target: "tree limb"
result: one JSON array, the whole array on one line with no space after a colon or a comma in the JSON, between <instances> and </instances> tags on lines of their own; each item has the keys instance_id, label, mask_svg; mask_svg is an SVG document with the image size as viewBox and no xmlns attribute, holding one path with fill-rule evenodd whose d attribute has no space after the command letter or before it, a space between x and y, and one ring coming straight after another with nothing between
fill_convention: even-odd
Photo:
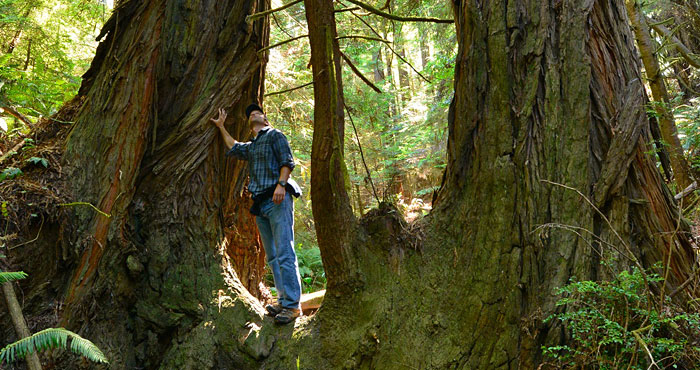
<instances>
[{"instance_id":1,"label":"tree limb","mask_svg":"<svg viewBox=\"0 0 700 370\"><path fill-rule=\"evenodd\" d=\"M27 139L22 139L20 142L11 149L5 153L1 156L0 157L0 163L1 163L6 159L17 152L25 143Z\"/></svg>"},{"instance_id":2,"label":"tree limb","mask_svg":"<svg viewBox=\"0 0 700 370\"><path fill-rule=\"evenodd\" d=\"M23 122L26 125L30 127L34 127L31 121L23 115L13 108L9 106L3 106L1 107L0 108L0 113L6 112L11 115Z\"/></svg>"},{"instance_id":3,"label":"tree limb","mask_svg":"<svg viewBox=\"0 0 700 370\"><path fill-rule=\"evenodd\" d=\"M303 85L288 89L280 91L273 92L271 93L265 94L265 97L282 94L288 92L289 92L303 88L308 86L313 85L313 82L310 82Z\"/></svg>"},{"instance_id":4,"label":"tree limb","mask_svg":"<svg viewBox=\"0 0 700 370\"><path fill-rule=\"evenodd\" d=\"M250 15L246 17L246 22L250 23L256 20L265 16L288 8L298 3L300 3L304 0L296 0L290 3L274 9L270 9L262 12L258 12Z\"/></svg>"},{"instance_id":5,"label":"tree limb","mask_svg":"<svg viewBox=\"0 0 700 370\"><path fill-rule=\"evenodd\" d=\"M378 93L382 93L382 91L361 73L359 70L345 54L341 52L342 53L340 53L343 59L350 67L355 74L364 82L374 90Z\"/></svg>"},{"instance_id":6,"label":"tree limb","mask_svg":"<svg viewBox=\"0 0 700 370\"><path fill-rule=\"evenodd\" d=\"M308 37L308 33L303 35L299 36L288 39L275 44L261 49L257 53L261 53L270 49L286 44L299 39Z\"/></svg>"},{"instance_id":7,"label":"tree limb","mask_svg":"<svg viewBox=\"0 0 700 370\"><path fill-rule=\"evenodd\" d=\"M7 282L1 285L4 293L11 319L18 337L20 339L28 337L31 335L27 325L13 287L11 282ZM31 370L42 370L41 364L35 351L26 356L27 367Z\"/></svg>"},{"instance_id":8,"label":"tree limb","mask_svg":"<svg viewBox=\"0 0 700 370\"><path fill-rule=\"evenodd\" d=\"M403 62L407 64L410 68L424 80L428 83L433 83L424 76L409 62L403 57L394 50L390 45L391 44L389 41L382 38L377 38L365 36L357 35L349 35L347 36L342 36L337 38L338 40L342 39L351 38L355 38L364 39L382 42L386 44L387 48Z\"/></svg>"},{"instance_id":9,"label":"tree limb","mask_svg":"<svg viewBox=\"0 0 700 370\"><path fill-rule=\"evenodd\" d=\"M388 19L404 22L425 22L440 23L449 24L454 23L454 20L448 19L442 19L427 17L403 17L394 15L383 11L361 2L357 0L347 0L347 1L360 7L376 15L378 15Z\"/></svg>"},{"instance_id":10,"label":"tree limb","mask_svg":"<svg viewBox=\"0 0 700 370\"><path fill-rule=\"evenodd\" d=\"M700 68L700 61L699 61L693 57L692 53L678 38L674 36L672 32L667 29L663 24L655 21L651 18L647 17L649 25L658 33L668 39L673 44L675 48L683 57L690 65L696 68Z\"/></svg>"},{"instance_id":11,"label":"tree limb","mask_svg":"<svg viewBox=\"0 0 700 370\"><path fill-rule=\"evenodd\" d=\"M334 13L339 13L351 11L359 10L362 8L358 7L352 7L348 8L338 9L334 10Z\"/></svg>"},{"instance_id":12,"label":"tree limb","mask_svg":"<svg viewBox=\"0 0 700 370\"><path fill-rule=\"evenodd\" d=\"M350 111L347 105L344 102L344 106L352 125L356 138L361 156L362 161L364 166L367 173L367 176L373 191L373 193L378 205L380 202L379 197L373 182L370 171L366 162L363 151L358 132L355 125Z\"/></svg>"}]
</instances>

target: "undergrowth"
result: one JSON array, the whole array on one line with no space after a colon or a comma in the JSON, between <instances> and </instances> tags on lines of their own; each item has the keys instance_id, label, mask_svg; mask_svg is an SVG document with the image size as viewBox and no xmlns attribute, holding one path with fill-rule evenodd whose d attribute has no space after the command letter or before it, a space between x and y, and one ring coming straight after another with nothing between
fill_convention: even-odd
<instances>
[{"instance_id":1,"label":"undergrowth","mask_svg":"<svg viewBox=\"0 0 700 370\"><path fill-rule=\"evenodd\" d=\"M557 303L562 312L549 316L544 322L558 321L565 327L570 338L569 345L543 346L542 350L548 365L561 369L700 369L700 314L685 312L667 296L660 302L661 298L647 289L648 284L662 285L664 279L650 270L645 273L636 268L619 273L613 281L574 281L556 291L563 296Z\"/></svg>"}]
</instances>

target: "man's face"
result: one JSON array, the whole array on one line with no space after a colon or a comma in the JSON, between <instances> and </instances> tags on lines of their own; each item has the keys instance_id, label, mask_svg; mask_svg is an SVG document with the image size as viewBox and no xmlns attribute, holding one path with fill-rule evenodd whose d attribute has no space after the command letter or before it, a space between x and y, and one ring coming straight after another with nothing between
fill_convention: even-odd
<instances>
[{"instance_id":1,"label":"man's face","mask_svg":"<svg viewBox=\"0 0 700 370\"><path fill-rule=\"evenodd\" d=\"M262 112L258 110L253 110L255 111L252 111L249 117L249 123L251 128L256 125L261 124L265 124L266 120L265 116Z\"/></svg>"}]
</instances>

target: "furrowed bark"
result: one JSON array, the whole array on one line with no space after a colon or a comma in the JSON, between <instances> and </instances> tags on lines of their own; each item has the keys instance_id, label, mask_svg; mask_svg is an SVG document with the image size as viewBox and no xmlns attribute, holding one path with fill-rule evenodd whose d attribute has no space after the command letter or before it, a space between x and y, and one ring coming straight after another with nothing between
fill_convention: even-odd
<instances>
[{"instance_id":1,"label":"furrowed bark","mask_svg":"<svg viewBox=\"0 0 700 370\"><path fill-rule=\"evenodd\" d=\"M209 121L220 106L229 112L228 130L239 140L247 140L250 134L242 111L250 102L262 100L266 53L256 53L268 44L268 20L245 23L246 15L267 9L266 1L229 1L202 3L174 0L121 2L104 28L96 55L79 92L86 97L67 139L63 160L68 186L75 200L92 204L110 217L99 214L89 207L71 207L71 216L63 229L62 252L71 275L66 284L60 323L95 341L106 352L114 369L141 366L149 368L255 368L256 360L268 353L272 342L247 350L237 334L246 322L262 321L260 303L250 295L262 297L264 258L252 217L248 213L250 202L242 192L247 174L246 163L225 158L218 132ZM246 331L253 341L260 329ZM241 324L233 318L246 318Z\"/></svg>"}]
</instances>

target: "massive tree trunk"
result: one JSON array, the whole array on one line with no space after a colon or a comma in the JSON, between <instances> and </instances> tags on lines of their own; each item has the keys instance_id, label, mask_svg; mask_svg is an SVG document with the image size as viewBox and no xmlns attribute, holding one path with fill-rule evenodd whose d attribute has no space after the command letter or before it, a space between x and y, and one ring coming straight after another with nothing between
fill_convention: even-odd
<instances>
[{"instance_id":1,"label":"massive tree trunk","mask_svg":"<svg viewBox=\"0 0 700 370\"><path fill-rule=\"evenodd\" d=\"M18 265L31 274L31 296L41 296L47 279L52 280L62 307L57 325L67 326L102 346L115 368L180 368L184 364L196 368L244 367L253 357L237 358L242 352L217 350L235 344L239 337L223 331L213 334L213 314L223 321L245 311L251 323L260 317L260 304L249 293L259 297L265 262L252 218L248 213L249 202L242 193L247 175L246 163L224 158L225 147L210 120L221 106L229 112L227 127L235 139L246 140L250 134L243 111L246 105L261 99L267 55L256 52L267 45L269 28L267 18L248 24L245 16L268 8L267 1L240 1L192 2L178 0L134 1L121 2L99 36L102 41L78 95L85 97L65 144L63 167L66 186L75 201L91 204L102 212L81 204L72 206L57 239L57 226L45 225L42 238L33 245L44 249L43 258L18 258ZM44 313L47 307L38 305L29 308L27 315ZM59 268L41 269L54 264L56 256L61 256Z\"/></svg>"},{"instance_id":2,"label":"massive tree trunk","mask_svg":"<svg viewBox=\"0 0 700 370\"><path fill-rule=\"evenodd\" d=\"M669 284L678 286L696 265L685 225L677 225L678 210L649 153L651 137L639 67L623 1L565 1L556 2L520 1L454 2L459 49L449 127L448 165L433 213L415 224L407 225L389 205L369 213L361 222L354 239L318 240L323 255L343 250L344 264L354 267L344 286L330 286L318 318L323 361L326 368L536 368L542 360L540 346L565 342L564 330L556 324L542 321L556 310L554 289L573 279L604 279L632 265L647 267L660 260L670 261ZM316 217L317 230L346 230L348 221ZM341 207L331 202L314 201L314 213L329 215ZM312 57L313 68L321 70L333 60L312 41L312 52L327 56L324 63ZM328 178L315 180L339 187L340 176L327 170L315 173ZM328 115L316 114L315 130L333 125ZM322 91L316 83L315 104L327 105L328 88ZM333 150L329 142L314 146L314 150ZM600 265L601 258L615 258L613 264ZM677 229L681 232L659 237L662 232ZM588 229L578 235L565 228Z\"/></svg>"},{"instance_id":3,"label":"massive tree trunk","mask_svg":"<svg viewBox=\"0 0 700 370\"><path fill-rule=\"evenodd\" d=\"M449 120L448 164L433 213L409 226L391 206L383 205L357 220L351 211L343 150L343 95L332 2L306 0L315 99L311 194L319 244L329 284L322 308L314 318L300 320L295 328L273 326L221 255L227 222L223 210L241 206L233 196L242 182L239 166L224 163L221 144L207 121L218 106L233 108L232 121L247 101L258 97L264 62L255 56L268 31L261 23L245 26L244 16L263 7L264 2L219 2L193 9L176 0L138 3L127 1L106 28L108 32L81 92L87 96L67 144L65 158L75 199L92 203L111 217L96 214L91 208L71 208L72 217L63 230L65 254L76 262L66 283L63 321L103 346L115 367L224 369L243 368L387 369L403 368L534 369L541 361L540 345L565 342L564 329L543 319L555 311L555 289L573 278L602 279L633 264L647 267L660 260L671 262L670 284L678 286L692 269L694 258L684 224L677 225L678 211L649 154L650 124L644 110L645 98L623 0L565 0L547 3L536 0L453 1L459 43L454 97ZM231 128L239 139L245 130L239 121ZM609 256L618 258L605 269L598 263ZM588 229L579 235L561 228Z\"/></svg>"}]
</instances>

